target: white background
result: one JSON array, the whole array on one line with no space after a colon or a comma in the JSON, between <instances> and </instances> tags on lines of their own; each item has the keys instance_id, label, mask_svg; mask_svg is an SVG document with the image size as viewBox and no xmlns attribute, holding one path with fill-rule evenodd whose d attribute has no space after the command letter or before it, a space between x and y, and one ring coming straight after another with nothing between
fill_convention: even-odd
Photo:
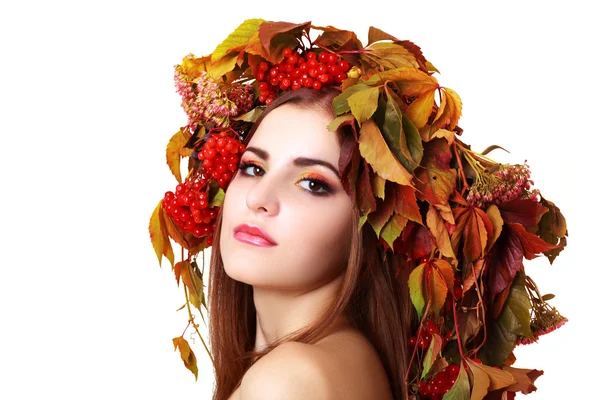
<instances>
[{"instance_id":1,"label":"white background","mask_svg":"<svg viewBox=\"0 0 600 400\"><path fill-rule=\"evenodd\" d=\"M595 394L595 366L598 354L595 316L598 289L597 186L598 117L597 42L600 35L591 2L511 1L491 2L375 1L356 3L317 1L263 3L224 1L5 1L0 8L0 399L193 398L210 399L213 384L209 360L198 340L194 346L201 367L198 383L184 367L170 340L181 333L187 321L185 311L175 312L184 300L167 262L160 269L148 236L148 219L162 195L176 184L165 163L164 149L169 138L186 120L173 84L173 68L186 54L207 55L246 18L303 22L354 30L366 45L369 25L416 43L440 71L439 82L459 92L464 104L460 126L465 129L462 139L479 151L492 144L502 145L510 154L497 150L489 154L499 161L518 163L528 160L536 187L562 210L567 219L569 234L567 248L551 266L545 257L524 264L543 292L557 294L552 304L571 320L562 329L541 338L538 344L517 348L517 367L543 369L546 373L537 380L538 390L527 399L589 398Z\"/></svg>"}]
</instances>

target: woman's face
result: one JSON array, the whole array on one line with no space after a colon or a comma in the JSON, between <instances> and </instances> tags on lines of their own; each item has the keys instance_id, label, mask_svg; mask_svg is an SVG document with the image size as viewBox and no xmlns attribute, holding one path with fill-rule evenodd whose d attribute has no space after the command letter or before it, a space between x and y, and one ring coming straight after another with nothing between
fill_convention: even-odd
<instances>
[{"instance_id":1,"label":"woman's face","mask_svg":"<svg viewBox=\"0 0 600 400\"><path fill-rule=\"evenodd\" d=\"M337 134L326 129L332 118L328 113L291 104L285 104L269 112L253 135L240 159L240 169L229 184L224 201L220 245L225 271L233 279L255 286L289 289L309 290L321 286L336 277L347 264L351 235L352 201L344 190L337 173L340 150ZM254 245L237 238L233 231L242 223L262 229L277 244L265 247ZM308 159L319 160L330 165L334 170L323 165L315 164Z\"/></svg>"}]
</instances>

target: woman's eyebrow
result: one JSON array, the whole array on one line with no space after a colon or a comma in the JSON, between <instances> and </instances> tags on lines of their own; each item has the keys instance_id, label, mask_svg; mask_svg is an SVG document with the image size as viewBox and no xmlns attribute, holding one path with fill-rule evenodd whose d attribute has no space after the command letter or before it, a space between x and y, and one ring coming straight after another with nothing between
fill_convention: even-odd
<instances>
[{"instance_id":1,"label":"woman's eyebrow","mask_svg":"<svg viewBox=\"0 0 600 400\"><path fill-rule=\"evenodd\" d=\"M315 165L320 165L330 169L339 177L339 171L330 163L326 161L320 159L316 159L307 157L298 157L293 160L293 164L299 167L303 167ZM262 149L255 147L250 146L246 148L246 151L250 151L254 153L266 161L270 160L269 159L269 153Z\"/></svg>"}]
</instances>

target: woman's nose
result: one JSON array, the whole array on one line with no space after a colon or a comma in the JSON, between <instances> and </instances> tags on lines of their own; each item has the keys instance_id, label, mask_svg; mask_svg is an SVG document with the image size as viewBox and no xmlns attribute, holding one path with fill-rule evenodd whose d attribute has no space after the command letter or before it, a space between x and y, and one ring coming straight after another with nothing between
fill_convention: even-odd
<instances>
[{"instance_id":1,"label":"woman's nose","mask_svg":"<svg viewBox=\"0 0 600 400\"><path fill-rule=\"evenodd\" d=\"M265 212L269 215L274 215L279 212L278 183L270 176L264 176L255 180L256 183L248 190L246 197L246 203L248 208L256 212Z\"/></svg>"}]
</instances>

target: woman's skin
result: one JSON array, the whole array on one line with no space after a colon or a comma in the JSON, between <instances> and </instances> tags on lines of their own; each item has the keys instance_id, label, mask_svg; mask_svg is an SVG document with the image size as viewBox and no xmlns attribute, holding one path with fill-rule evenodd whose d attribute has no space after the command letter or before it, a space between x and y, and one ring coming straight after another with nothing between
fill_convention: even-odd
<instances>
[{"instance_id":1,"label":"woman's skin","mask_svg":"<svg viewBox=\"0 0 600 400\"><path fill-rule=\"evenodd\" d=\"M225 271L233 279L252 285L257 316L257 325L255 349L260 350L267 343L310 324L334 297L340 285L347 262L350 237L352 202L344 190L337 171L340 149L337 135L326 128L333 118L327 112L285 103L266 116L250 140L240 160L241 169L231 181L224 200L222 228L220 242ZM260 247L239 241L234 236L234 228L243 223L259 227L278 244L270 247ZM334 169L306 162L300 163L293 161L303 157L324 161ZM325 181L327 186L307 179L307 173L310 179ZM346 324L343 317L336 324ZM244 166L248 161L257 165Z\"/></svg>"}]
</instances>

